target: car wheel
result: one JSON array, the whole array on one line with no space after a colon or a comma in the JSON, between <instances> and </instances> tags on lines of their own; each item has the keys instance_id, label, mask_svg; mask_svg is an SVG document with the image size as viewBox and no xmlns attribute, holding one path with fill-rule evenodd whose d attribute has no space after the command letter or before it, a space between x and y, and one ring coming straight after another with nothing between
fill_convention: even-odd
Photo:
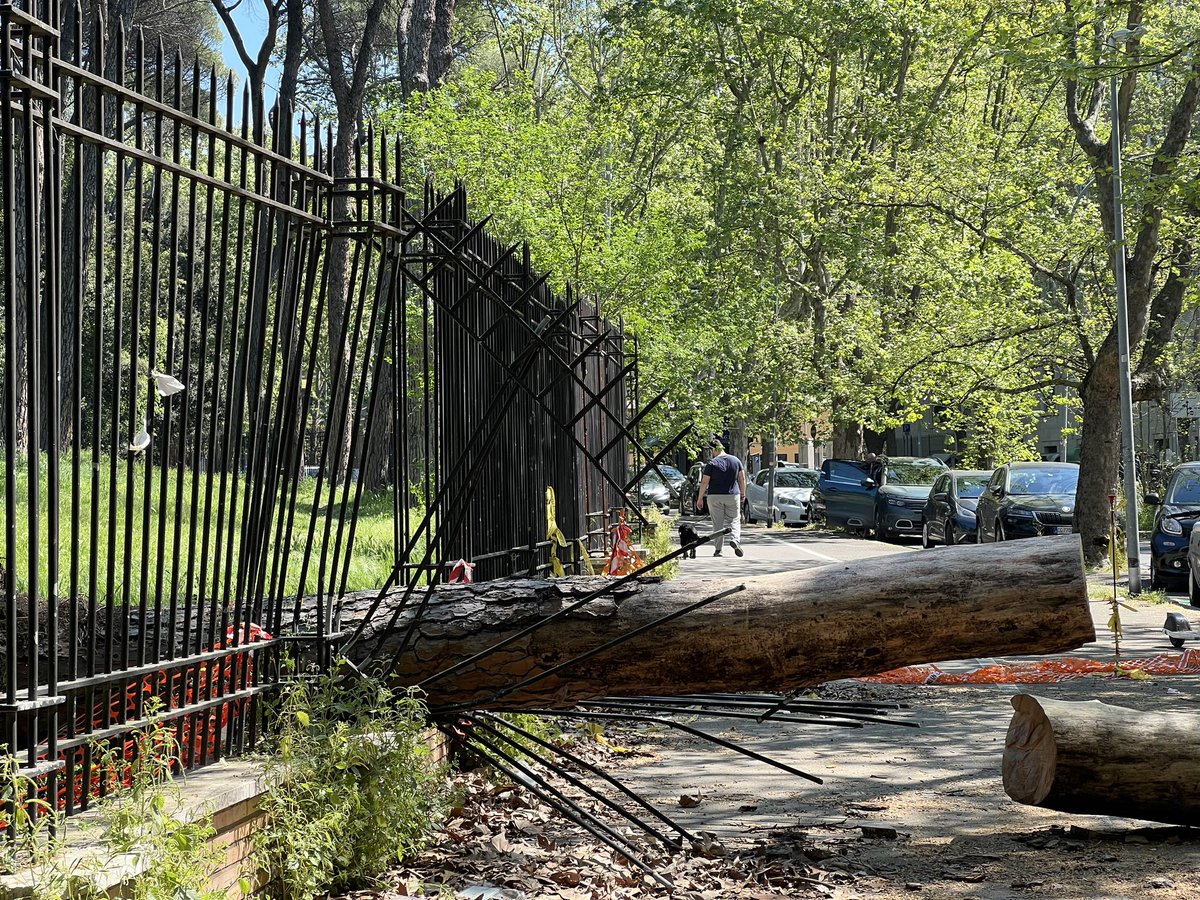
<instances>
[{"instance_id":1,"label":"car wheel","mask_svg":"<svg viewBox=\"0 0 1200 900\"><path fill-rule=\"evenodd\" d=\"M929 523L925 522L922 527L921 542L922 549L930 549L933 547L933 543L930 539L929 528Z\"/></svg>"},{"instance_id":2,"label":"car wheel","mask_svg":"<svg viewBox=\"0 0 1200 900\"><path fill-rule=\"evenodd\" d=\"M1189 571L1188 578L1188 593L1190 605L1194 607L1200 607L1200 586L1197 582L1195 573Z\"/></svg>"},{"instance_id":3,"label":"car wheel","mask_svg":"<svg viewBox=\"0 0 1200 900\"><path fill-rule=\"evenodd\" d=\"M1166 588L1165 582L1159 573L1157 568L1152 560L1150 564L1150 586L1151 590L1162 590ZM1189 581L1191 577L1189 573Z\"/></svg>"},{"instance_id":4,"label":"car wheel","mask_svg":"<svg viewBox=\"0 0 1200 900\"><path fill-rule=\"evenodd\" d=\"M944 528L944 542L947 547L952 547L956 544L956 540L952 523L947 522Z\"/></svg>"},{"instance_id":5,"label":"car wheel","mask_svg":"<svg viewBox=\"0 0 1200 900\"><path fill-rule=\"evenodd\" d=\"M874 526L875 538L880 541L886 542L890 542L891 536L884 523L884 518L882 513L877 512Z\"/></svg>"}]
</instances>

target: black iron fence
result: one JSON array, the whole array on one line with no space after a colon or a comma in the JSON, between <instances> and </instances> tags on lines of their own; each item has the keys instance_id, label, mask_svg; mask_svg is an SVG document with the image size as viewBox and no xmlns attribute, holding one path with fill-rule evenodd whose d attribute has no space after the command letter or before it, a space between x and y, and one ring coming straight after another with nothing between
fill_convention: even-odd
<instances>
[{"instance_id":1,"label":"black iron fence","mask_svg":"<svg viewBox=\"0 0 1200 900\"><path fill-rule=\"evenodd\" d=\"M623 334L583 297L554 294L531 266L527 249L498 244L469 215L464 191L406 193L398 143L369 131L357 143L353 173L334 177L329 128L277 108L273 133L263 138L231 82L97 22L88 34L77 11L54 0L0 4L0 391L3 407L3 664L0 679L0 750L69 813L105 790L96 747L131 748L130 734L156 712L173 723L188 768L254 744L263 725L261 698L278 684L283 647L307 641L326 662L335 641L338 599L353 589L415 587L445 578L459 558L475 562L477 579L546 569L549 557L546 487L557 496L556 522L573 543L558 555L574 566L605 550L611 513L627 504L630 458L653 464L638 436L635 353ZM301 597L315 597L316 617L300 624Z\"/></svg>"}]
</instances>

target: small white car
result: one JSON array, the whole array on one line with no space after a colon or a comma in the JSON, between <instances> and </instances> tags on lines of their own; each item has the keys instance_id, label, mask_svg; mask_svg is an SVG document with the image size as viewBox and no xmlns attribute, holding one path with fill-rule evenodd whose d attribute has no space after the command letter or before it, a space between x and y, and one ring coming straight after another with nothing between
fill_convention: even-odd
<instances>
[{"instance_id":1,"label":"small white car","mask_svg":"<svg viewBox=\"0 0 1200 900\"><path fill-rule=\"evenodd\" d=\"M762 520L796 526L808 524L809 506L813 489L816 485L819 475L818 470L792 466L780 466L775 471L774 507L769 513L767 503L770 469L764 469L747 482L747 496L744 503L746 519L750 524Z\"/></svg>"}]
</instances>

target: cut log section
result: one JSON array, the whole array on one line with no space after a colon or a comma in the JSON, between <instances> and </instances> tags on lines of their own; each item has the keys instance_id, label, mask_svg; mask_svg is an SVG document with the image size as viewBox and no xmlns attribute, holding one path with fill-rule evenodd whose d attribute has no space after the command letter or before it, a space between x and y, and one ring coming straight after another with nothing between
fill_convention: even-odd
<instances>
[{"instance_id":1,"label":"cut log section","mask_svg":"<svg viewBox=\"0 0 1200 900\"><path fill-rule=\"evenodd\" d=\"M1008 729L1002 767L1004 789L1017 802L1069 813L1118 816L1189 826L1200 823L1200 714L1171 711L1144 712L1094 701L1063 701L1020 695L1011 698L1015 712Z\"/></svg>"},{"instance_id":2,"label":"cut log section","mask_svg":"<svg viewBox=\"0 0 1200 900\"><path fill-rule=\"evenodd\" d=\"M349 658L371 669L398 657L390 673L399 685L423 685L431 708L471 703L480 707L549 706L563 708L597 696L769 690L787 691L835 679L875 674L899 666L981 656L1061 652L1095 639L1078 536L1060 537L900 554L753 578L631 583L537 629L473 664L438 679L435 675L563 609L604 583L600 578L523 579L437 587L417 619L409 646L397 654L422 598L414 598L393 624L391 620L403 593L394 591L367 617L375 594L348 596L342 606L342 627L353 630L366 618L363 634L351 647ZM742 591L643 631L636 637L540 679L539 675L705 598L743 584ZM513 692L512 686L539 678Z\"/></svg>"}]
</instances>

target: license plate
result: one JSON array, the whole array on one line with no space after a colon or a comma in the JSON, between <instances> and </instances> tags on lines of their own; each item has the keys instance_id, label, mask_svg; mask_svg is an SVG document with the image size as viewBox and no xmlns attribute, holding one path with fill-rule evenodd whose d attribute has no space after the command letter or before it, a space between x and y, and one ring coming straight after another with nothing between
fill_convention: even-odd
<instances>
[{"instance_id":1,"label":"license plate","mask_svg":"<svg viewBox=\"0 0 1200 900\"><path fill-rule=\"evenodd\" d=\"M1054 527L1049 529L1050 533L1055 535L1068 534L1072 533L1072 528L1069 526L1062 526L1060 527Z\"/></svg>"}]
</instances>

